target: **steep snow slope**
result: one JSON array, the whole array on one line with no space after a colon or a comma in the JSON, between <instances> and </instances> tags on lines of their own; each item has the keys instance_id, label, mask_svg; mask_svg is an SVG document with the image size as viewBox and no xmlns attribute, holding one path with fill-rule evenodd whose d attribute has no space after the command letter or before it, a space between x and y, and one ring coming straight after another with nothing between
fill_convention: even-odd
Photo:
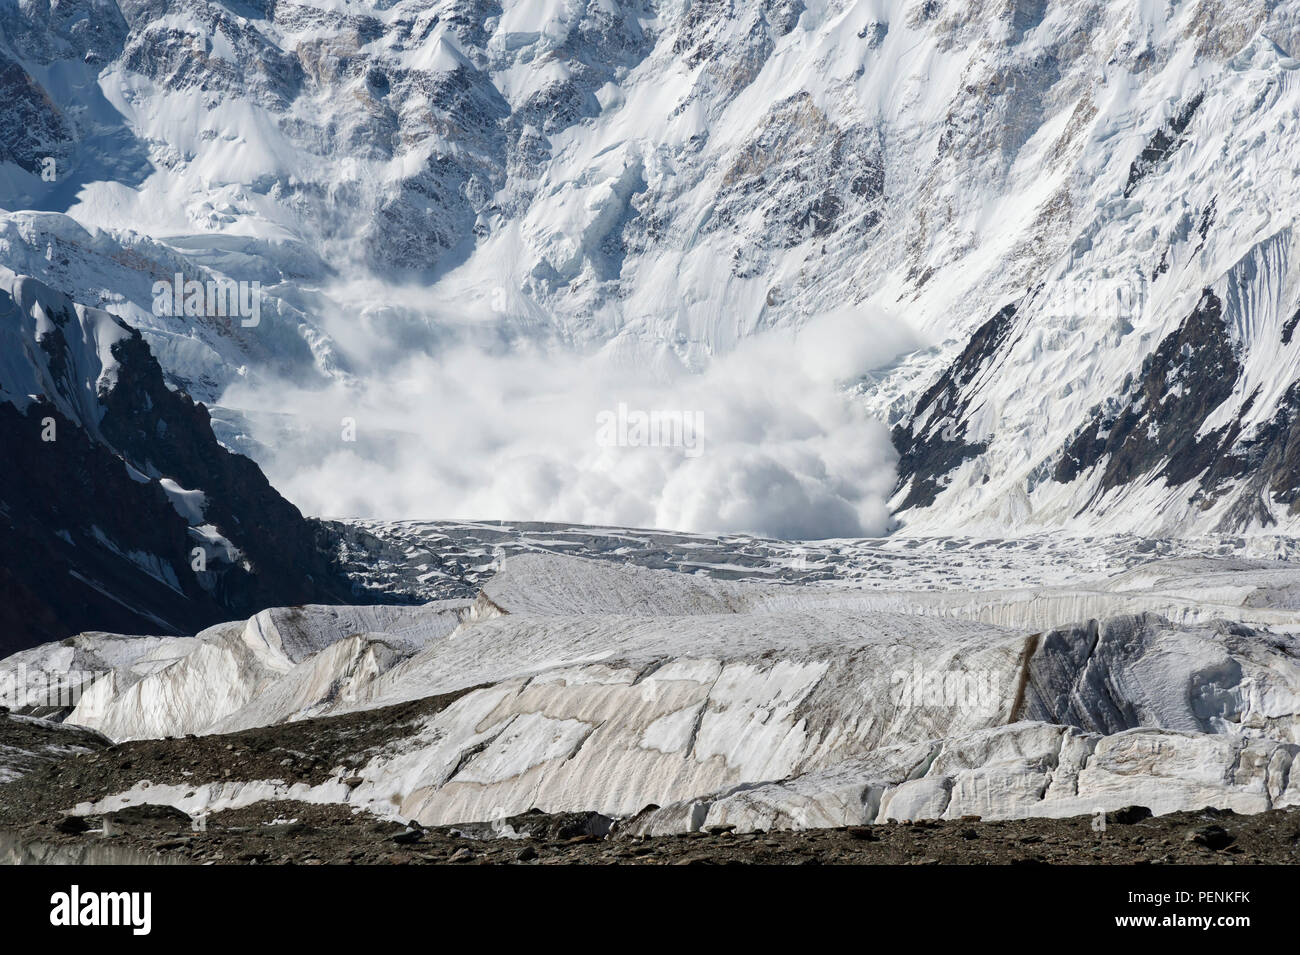
<instances>
[{"instance_id":1,"label":"steep snow slope","mask_svg":"<svg viewBox=\"0 0 1300 955\"><path fill-rule=\"evenodd\" d=\"M374 381L407 355L440 354L454 342L596 352L620 368L701 368L754 336L845 308L888 311L930 345L854 384L871 363L850 324L842 349L866 367L840 368L867 410L894 425L902 477L894 500L910 530L1257 530L1294 524L1295 319L1300 303L1292 252L1300 5L1294 0L1199 0L1158 5L1081 0L951 3L934 0L781 0L546 4L437 0L339 5L328 0L229 7L205 0L71 0L56 9L24 0L0 13L0 54L9 121L0 150L0 254L87 304L106 306L141 327L175 383L210 401L233 383ZM263 282L266 317L256 329L153 315L150 285L176 273ZM266 414L262 391L235 413L218 413L226 439L265 456L295 427ZM679 523L705 521L704 512L676 509ZM59 172L52 183L40 177L47 156Z\"/></svg>"}]
</instances>

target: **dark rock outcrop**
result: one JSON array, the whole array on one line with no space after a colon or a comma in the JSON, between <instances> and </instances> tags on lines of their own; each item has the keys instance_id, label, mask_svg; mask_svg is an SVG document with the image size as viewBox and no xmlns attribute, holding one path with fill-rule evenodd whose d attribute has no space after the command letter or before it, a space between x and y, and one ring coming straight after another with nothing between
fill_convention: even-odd
<instances>
[{"instance_id":1,"label":"dark rock outcrop","mask_svg":"<svg viewBox=\"0 0 1300 955\"><path fill-rule=\"evenodd\" d=\"M1131 165L1124 195L1129 197L1145 177L1154 169L1168 160L1185 140L1185 133L1203 100L1205 94L1199 93L1187 102L1177 114L1169 119L1154 135Z\"/></svg>"},{"instance_id":2,"label":"dark rock outcrop","mask_svg":"<svg viewBox=\"0 0 1300 955\"><path fill-rule=\"evenodd\" d=\"M987 449L987 442L967 437L966 414L973 396L971 385L990 370L1010 334L1017 307L1009 303L975 331L962 352L937 381L922 394L911 416L894 427L890 437L899 455L897 492L907 491L897 510L932 505L942 487L942 478L967 460L983 454Z\"/></svg>"},{"instance_id":3,"label":"dark rock outcrop","mask_svg":"<svg viewBox=\"0 0 1300 955\"><path fill-rule=\"evenodd\" d=\"M1193 313L1144 360L1140 372L1107 407L1095 409L1092 420L1068 445L1055 470L1054 479L1065 484L1095 466L1102 465L1101 492L1132 482L1139 475L1153 474L1166 478L1171 485L1182 485L1208 470L1234 442L1240 430L1238 425L1228 425L1201 436L1200 427L1214 410L1232 395L1241 370L1236 349L1224 327L1222 301L1207 288Z\"/></svg>"},{"instance_id":4,"label":"dark rock outcrop","mask_svg":"<svg viewBox=\"0 0 1300 955\"><path fill-rule=\"evenodd\" d=\"M161 369L138 332L104 314L83 308L30 279L18 279L12 292L0 285L0 328L9 356L0 377L0 423L0 444L6 463L0 481L0 655L91 629L130 633L191 633L216 622L249 615L268 606L342 602L358 596L328 553L325 531L279 495L252 461L223 448L212 433L207 408L165 385ZM200 515L184 516L161 482L203 494ZM88 381L86 369L107 352L111 357L113 376Z\"/></svg>"}]
</instances>

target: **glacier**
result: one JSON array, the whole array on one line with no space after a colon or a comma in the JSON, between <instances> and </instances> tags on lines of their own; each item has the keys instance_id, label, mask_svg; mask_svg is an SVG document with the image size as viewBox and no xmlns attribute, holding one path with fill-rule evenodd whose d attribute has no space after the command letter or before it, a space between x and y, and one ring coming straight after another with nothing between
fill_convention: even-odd
<instances>
[{"instance_id":1,"label":"glacier","mask_svg":"<svg viewBox=\"0 0 1300 955\"><path fill-rule=\"evenodd\" d=\"M1296 806L1300 525L1300 277L1295 250L1300 90L1300 0L1194 0L1138 5L1102 0L575 0L380 0L226 4L209 0L15 0L0 12L0 428L21 465L0 481L0 520L8 528L1 635L2 779L115 741L227 737L278 726L387 727L382 743L331 732L326 776L243 772L138 781L67 810L88 815L139 802L167 802L195 815L272 799L324 802L424 825L490 822L531 810L602 812L631 834L855 825L901 819L1085 815L1139 804L1159 813L1212 806L1244 813ZM600 413L627 405L702 419L701 450L625 448L594 437ZM156 313L156 282L257 282L260 322ZM61 429L58 443L32 440L46 416Z\"/></svg>"},{"instance_id":2,"label":"glacier","mask_svg":"<svg viewBox=\"0 0 1300 955\"><path fill-rule=\"evenodd\" d=\"M983 591L984 606L951 601L949 593L725 580L582 557L533 552L508 556L475 597L411 607L286 607L123 654L119 637L83 634L79 654L47 646L0 662L0 674L41 661L50 668L97 667L64 721L121 740L224 734L294 721L391 714L399 704L441 702L400 720L383 746L337 750L324 780L198 776L181 785L151 779L69 810L93 814L140 802L168 802L194 815L278 798L341 804L427 825L490 822L531 810L600 812L618 820L622 832L657 834L730 824L740 830L854 825L895 819L1065 817L1140 805L1160 813L1211 806L1249 813L1300 804L1291 768L1300 743L1300 614L1294 606L1293 572L1272 562L1183 558L1144 564L1112 576L1110 590L1127 601L1105 616L1049 625L988 623L985 607L1010 591ZM1222 616L1232 607L1274 615L1248 624ZM1201 608L1177 621L1163 614L1174 598ZM1048 601L1065 612L1080 605Z\"/></svg>"}]
</instances>

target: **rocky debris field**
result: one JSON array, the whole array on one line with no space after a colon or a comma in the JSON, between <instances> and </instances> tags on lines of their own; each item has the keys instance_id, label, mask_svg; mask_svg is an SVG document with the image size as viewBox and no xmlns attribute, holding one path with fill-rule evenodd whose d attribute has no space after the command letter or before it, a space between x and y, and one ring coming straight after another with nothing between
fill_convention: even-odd
<instances>
[{"instance_id":1,"label":"rocky debris field","mask_svg":"<svg viewBox=\"0 0 1300 955\"><path fill-rule=\"evenodd\" d=\"M72 755L91 755L111 745L108 739L95 731L74 726L55 726L44 720L11 715L6 707L0 707L0 783L10 782L27 774L60 762Z\"/></svg>"},{"instance_id":2,"label":"rocky debris field","mask_svg":"<svg viewBox=\"0 0 1300 955\"><path fill-rule=\"evenodd\" d=\"M160 861L205 864L703 864L760 865L917 864L1002 865L1006 864L1191 865L1273 864L1300 862L1300 812L1277 810L1245 817L1217 809L1149 817L1141 809L1111 813L1104 832L1096 831L1092 817L984 822L976 818L813 830L736 833L721 828L688 834L641 838L599 833L611 820L595 813L529 814L486 825L426 828L377 819L368 813L342 806L276 801L213 814L202 832L193 831L189 817L173 807L142 805L97 817L33 818L3 830L11 839L53 850L83 851L88 843L104 844Z\"/></svg>"},{"instance_id":3,"label":"rocky debris field","mask_svg":"<svg viewBox=\"0 0 1300 955\"><path fill-rule=\"evenodd\" d=\"M377 709L221 735L131 741L113 745L93 731L0 714L0 749L30 753L25 774L0 786L0 827L53 814L81 802L97 800L140 783L180 785L269 778L314 784L324 781L341 762L378 753L392 740L403 737L414 721L439 711L464 694L458 692Z\"/></svg>"},{"instance_id":4,"label":"rocky debris field","mask_svg":"<svg viewBox=\"0 0 1300 955\"><path fill-rule=\"evenodd\" d=\"M0 856L22 850L26 858L236 864L1269 864L1300 862L1300 809L1274 810L1247 816L1216 808L1154 816L1142 806L1108 812L1103 832L1096 818L981 820L978 816L830 828L737 832L730 826L708 826L702 831L656 836L635 835L633 820L620 822L596 812L547 813L536 810L495 820L436 827L385 819L360 806L279 799L211 813L196 832L196 820L175 806L146 803L99 814L69 815L68 809L148 781L157 786L234 779L276 778L315 784L325 778L345 754L381 754L416 721L453 703L460 693L381 708L223 735L110 743L93 732L0 714L0 747L35 754L22 777L0 785Z\"/></svg>"}]
</instances>

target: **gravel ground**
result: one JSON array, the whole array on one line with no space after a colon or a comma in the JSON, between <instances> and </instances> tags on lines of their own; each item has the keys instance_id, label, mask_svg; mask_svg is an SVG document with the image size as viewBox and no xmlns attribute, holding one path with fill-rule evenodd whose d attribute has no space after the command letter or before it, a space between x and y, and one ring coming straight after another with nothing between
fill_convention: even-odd
<instances>
[{"instance_id":1,"label":"gravel ground","mask_svg":"<svg viewBox=\"0 0 1300 955\"><path fill-rule=\"evenodd\" d=\"M482 837L485 826L425 829L382 820L347 807L285 802L266 802L209 816L205 832L193 832L185 814L169 807L134 807L108 815L110 836L103 835L104 818L34 820L4 829L20 842L80 852L95 845L147 853L175 862L235 864L886 864L1243 864L1300 862L1300 811L1278 811L1245 817L1212 810L1109 823L1104 834L1093 831L1091 818L983 822L974 819L819 830L754 833L710 832L668 837L630 838L600 834L609 821L596 814L530 815L504 820L521 838Z\"/></svg>"},{"instance_id":2,"label":"gravel ground","mask_svg":"<svg viewBox=\"0 0 1300 955\"><path fill-rule=\"evenodd\" d=\"M410 731L410 723L450 704L459 693L381 709L223 735L110 744L94 734L0 715L0 752L40 752L21 767L26 775L0 786L0 849L23 856L23 847L38 847L37 857L85 859L145 856L175 862L259 864L427 864L1243 864L1300 862L1300 810L1277 810L1248 817L1211 809L1152 818L1144 809L1111 813L1104 832L1095 831L1093 818L983 821L977 818L818 830L741 833L718 831L649 838L621 836L614 821L596 813L528 814L500 821L431 829L380 819L356 807L273 800L208 816L206 831L195 832L187 815L169 806L133 807L100 817L67 817L68 808L132 788L137 782L195 784L217 780L281 779L319 784L336 767L359 766Z\"/></svg>"}]
</instances>

